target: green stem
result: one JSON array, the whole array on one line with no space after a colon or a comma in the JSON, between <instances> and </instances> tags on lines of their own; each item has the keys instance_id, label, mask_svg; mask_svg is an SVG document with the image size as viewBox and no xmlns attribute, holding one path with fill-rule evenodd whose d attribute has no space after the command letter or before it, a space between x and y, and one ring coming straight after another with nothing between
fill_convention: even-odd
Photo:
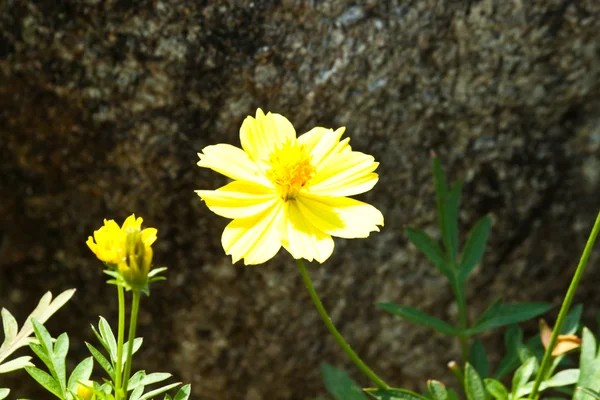
<instances>
[{"instance_id":1,"label":"green stem","mask_svg":"<svg viewBox=\"0 0 600 400\"><path fill-rule=\"evenodd\" d=\"M387 389L390 387L370 369L359 357L353 350L336 328L332 322L327 312L321 302L313 286L312 282L302 259L296 259L297 264L308 292L320 315L324 323L337 342L342 348L358 368L374 383L380 388Z\"/></svg>"},{"instance_id":2,"label":"green stem","mask_svg":"<svg viewBox=\"0 0 600 400\"><path fill-rule=\"evenodd\" d=\"M136 327L140 301L140 290L133 290L133 296L131 314L130 319L127 352L124 375L123 386L123 392L126 399L127 395L127 388L131 370L132 360L133 346L135 338Z\"/></svg>"},{"instance_id":3,"label":"green stem","mask_svg":"<svg viewBox=\"0 0 600 400\"><path fill-rule=\"evenodd\" d=\"M586 266L589 257L600 229L600 212L599 212L583 252L576 270L564 299L556 322L552 332L550 341L546 350L531 393L529 399L537 399L539 388L546 375L546 371L551 361L551 354L556 344L558 336L561 330L568 313L569 309L577 288Z\"/></svg>"},{"instance_id":4,"label":"green stem","mask_svg":"<svg viewBox=\"0 0 600 400\"><path fill-rule=\"evenodd\" d=\"M122 379L122 361L125 325L125 307L124 288L117 284L119 309L118 324L117 358L115 368L115 390L116 400L120 400L122 397L121 389Z\"/></svg>"},{"instance_id":5,"label":"green stem","mask_svg":"<svg viewBox=\"0 0 600 400\"><path fill-rule=\"evenodd\" d=\"M466 331L468 327L468 319L466 301L465 290L464 283L460 283L457 276L455 280L456 281L452 282L452 286L456 299L459 316L459 330L462 332ZM468 337L460 335L458 336L461 348L461 357L464 365L468 360Z\"/></svg>"}]
</instances>

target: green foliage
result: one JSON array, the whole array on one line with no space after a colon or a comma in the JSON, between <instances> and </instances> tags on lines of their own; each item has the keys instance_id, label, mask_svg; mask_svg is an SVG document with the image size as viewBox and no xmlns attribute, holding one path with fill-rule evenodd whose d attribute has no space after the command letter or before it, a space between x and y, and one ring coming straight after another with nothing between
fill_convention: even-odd
<instances>
[{"instance_id":1,"label":"green foliage","mask_svg":"<svg viewBox=\"0 0 600 400\"><path fill-rule=\"evenodd\" d=\"M477 339L475 339L472 344L470 349L469 358L469 362L472 366L482 378L486 378L489 374L489 364L486 352L484 347L482 343Z\"/></svg>"},{"instance_id":2,"label":"green foliage","mask_svg":"<svg viewBox=\"0 0 600 400\"><path fill-rule=\"evenodd\" d=\"M582 342L579 367L580 365L580 375L577 384L578 387L582 387L588 390L588 391L580 390L575 393L573 400L585 400L591 398L589 391L597 391L600 390L600 351L597 345L596 339L590 329L584 328L582 334Z\"/></svg>"},{"instance_id":3,"label":"green foliage","mask_svg":"<svg viewBox=\"0 0 600 400\"><path fill-rule=\"evenodd\" d=\"M367 398L358 384L342 370L334 367L326 363L321 363L321 372L327 391L337 400L366 400Z\"/></svg>"},{"instance_id":4,"label":"green foliage","mask_svg":"<svg viewBox=\"0 0 600 400\"><path fill-rule=\"evenodd\" d=\"M466 394L468 400L487 400L489 397L484 385L483 381L475 369L468 363L466 363L465 368L464 382L464 386Z\"/></svg>"},{"instance_id":5,"label":"green foliage","mask_svg":"<svg viewBox=\"0 0 600 400\"><path fill-rule=\"evenodd\" d=\"M390 389L365 389L365 392L371 397L378 400L427 400L427 398L411 391L404 389L392 388Z\"/></svg>"},{"instance_id":6,"label":"green foliage","mask_svg":"<svg viewBox=\"0 0 600 400\"><path fill-rule=\"evenodd\" d=\"M391 303L379 303L378 306L383 309L393 314L403 318L411 322L424 326L429 327L445 335L455 336L459 334L459 330L446 322L436 318L424 312L411 307L403 306Z\"/></svg>"},{"instance_id":7,"label":"green foliage","mask_svg":"<svg viewBox=\"0 0 600 400\"><path fill-rule=\"evenodd\" d=\"M489 329L498 327L505 326L524 321L529 320L546 312L551 308L551 305L546 303L529 303L513 304L509 305L501 303L501 301L497 301L491 305L466 333L469 335L474 335L485 331Z\"/></svg>"}]
</instances>

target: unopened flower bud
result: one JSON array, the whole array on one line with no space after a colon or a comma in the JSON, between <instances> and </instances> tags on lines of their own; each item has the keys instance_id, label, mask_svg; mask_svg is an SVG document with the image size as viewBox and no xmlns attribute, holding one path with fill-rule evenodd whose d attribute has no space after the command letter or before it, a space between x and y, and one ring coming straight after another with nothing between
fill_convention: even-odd
<instances>
[{"instance_id":1,"label":"unopened flower bud","mask_svg":"<svg viewBox=\"0 0 600 400\"><path fill-rule=\"evenodd\" d=\"M79 382L77 386L77 395L79 400L89 400L93 399L94 395L94 394L89 388L89 387L93 387L93 381L89 380L84 380L80 382Z\"/></svg>"}]
</instances>

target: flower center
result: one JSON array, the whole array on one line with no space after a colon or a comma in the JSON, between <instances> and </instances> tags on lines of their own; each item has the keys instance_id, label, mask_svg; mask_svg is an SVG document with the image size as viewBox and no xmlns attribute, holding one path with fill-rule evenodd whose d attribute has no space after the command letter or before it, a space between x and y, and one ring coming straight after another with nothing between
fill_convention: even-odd
<instances>
[{"instance_id":1,"label":"flower center","mask_svg":"<svg viewBox=\"0 0 600 400\"><path fill-rule=\"evenodd\" d=\"M275 151L271 154L267 163L271 168L267 170L266 175L276 187L279 194L284 201L291 199L295 199L299 192L309 181L314 175L315 169L311 163L311 157L303 146L294 141L289 141Z\"/></svg>"}]
</instances>

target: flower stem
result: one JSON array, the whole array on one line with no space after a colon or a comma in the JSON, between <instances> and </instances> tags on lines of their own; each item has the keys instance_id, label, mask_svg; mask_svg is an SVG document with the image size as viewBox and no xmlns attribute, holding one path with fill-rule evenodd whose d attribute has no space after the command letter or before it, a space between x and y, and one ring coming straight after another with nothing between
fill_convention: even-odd
<instances>
[{"instance_id":1,"label":"flower stem","mask_svg":"<svg viewBox=\"0 0 600 400\"><path fill-rule=\"evenodd\" d=\"M127 396L127 388L131 370L132 360L133 346L135 338L136 327L140 301L140 290L132 290L133 295L132 306L130 319L127 352L124 375L123 386L123 392L125 395L125 399Z\"/></svg>"},{"instance_id":2,"label":"flower stem","mask_svg":"<svg viewBox=\"0 0 600 400\"><path fill-rule=\"evenodd\" d=\"M547 368L552 358L551 354L556 344L558 336L561 330L568 313L572 301L576 290L585 268L596 239L600 230L600 212L599 212L583 252L576 270L564 299L556 322L552 334L550 341L546 350L531 393L528 399L537 399L539 387L545 378Z\"/></svg>"},{"instance_id":3,"label":"flower stem","mask_svg":"<svg viewBox=\"0 0 600 400\"><path fill-rule=\"evenodd\" d=\"M374 383L380 388L387 389L390 387L370 369L359 357L353 350L336 328L332 322L327 312L321 302L313 286L312 282L302 259L296 259L297 264L308 292L320 315L324 323L337 342L342 348L358 368Z\"/></svg>"},{"instance_id":4,"label":"flower stem","mask_svg":"<svg viewBox=\"0 0 600 400\"><path fill-rule=\"evenodd\" d=\"M124 339L125 323L125 307L124 288L117 284L119 309L118 324L117 356L115 368L115 390L116 400L120 400L122 397L122 391L121 393L122 385L122 359Z\"/></svg>"},{"instance_id":5,"label":"flower stem","mask_svg":"<svg viewBox=\"0 0 600 400\"><path fill-rule=\"evenodd\" d=\"M460 283L456 277L456 281L452 283L452 287L454 291L455 296L459 315L459 328L461 332L467 331L468 325L468 321L466 301L465 290L464 283ZM461 352L462 364L464 365L468 360L469 353L468 348L468 337L460 335L458 337L460 344L461 348Z\"/></svg>"}]
</instances>

